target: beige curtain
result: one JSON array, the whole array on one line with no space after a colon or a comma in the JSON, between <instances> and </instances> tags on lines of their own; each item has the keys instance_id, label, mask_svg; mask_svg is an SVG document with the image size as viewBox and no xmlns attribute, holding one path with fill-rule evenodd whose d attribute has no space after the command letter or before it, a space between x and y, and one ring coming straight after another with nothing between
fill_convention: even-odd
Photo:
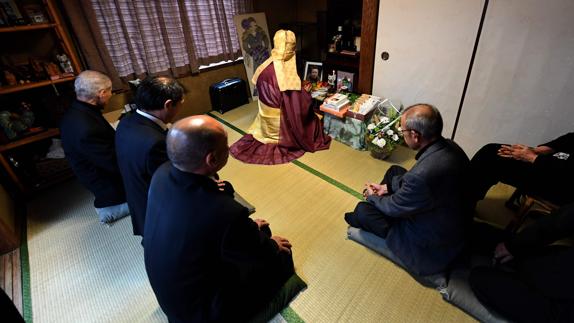
<instances>
[{"instance_id":1,"label":"beige curtain","mask_svg":"<svg viewBox=\"0 0 574 323\"><path fill-rule=\"evenodd\" d=\"M108 51L96 20L96 16L91 4L91 0L67 0L61 2L78 44L78 53L82 59L86 68L99 71L106 74L111 78L114 89L127 89L127 85L121 80Z\"/></svg>"},{"instance_id":2,"label":"beige curtain","mask_svg":"<svg viewBox=\"0 0 574 323\"><path fill-rule=\"evenodd\" d=\"M242 55L233 22L234 15L252 11L252 0L168 0L164 1L90 0L90 5L95 15L95 20L110 58L120 77L130 78L143 74L167 74L176 77L199 72L199 66L238 58Z\"/></svg>"}]
</instances>

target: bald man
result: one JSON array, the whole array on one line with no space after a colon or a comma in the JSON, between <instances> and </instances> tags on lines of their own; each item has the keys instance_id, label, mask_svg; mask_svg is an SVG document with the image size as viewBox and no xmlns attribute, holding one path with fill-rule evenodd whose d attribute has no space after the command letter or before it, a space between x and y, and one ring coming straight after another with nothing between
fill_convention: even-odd
<instances>
[{"instance_id":1,"label":"bald man","mask_svg":"<svg viewBox=\"0 0 574 323\"><path fill-rule=\"evenodd\" d=\"M87 70L79 74L74 83L76 95L76 99L63 116L60 125L62 144L67 160L78 179L95 197L94 206L102 224L108 224L129 214L122 178L117 164L115 148L115 131L102 115L101 111L112 96L112 84L110 79L100 72Z\"/></svg>"},{"instance_id":2,"label":"bald man","mask_svg":"<svg viewBox=\"0 0 574 323\"><path fill-rule=\"evenodd\" d=\"M271 235L267 221L259 219L254 221L250 219L248 209L234 200L232 190L221 190L215 178L218 171L226 165L229 152L226 132L218 122L208 116L193 116L178 121L168 133L166 142L169 161L159 167L153 176L149 192L144 237L144 252L146 269L152 287L160 305L171 322L207 322L244 321L264 306L294 272L291 254L291 245L287 239Z\"/></svg>"},{"instance_id":3,"label":"bald man","mask_svg":"<svg viewBox=\"0 0 574 323\"><path fill-rule=\"evenodd\" d=\"M358 204L354 211L346 214L345 219L349 225L371 232L384 239L382 247L384 255L416 275L423 276L443 273L463 249L465 230L471 218L465 187L469 163L467 156L457 144L441 136L443 124L441 114L434 106L427 104L417 104L406 109L401 116L401 128L406 144L412 149L417 151L415 164L409 171L399 166L393 166L387 171L381 184L367 183L364 192L365 201Z\"/></svg>"}]
</instances>

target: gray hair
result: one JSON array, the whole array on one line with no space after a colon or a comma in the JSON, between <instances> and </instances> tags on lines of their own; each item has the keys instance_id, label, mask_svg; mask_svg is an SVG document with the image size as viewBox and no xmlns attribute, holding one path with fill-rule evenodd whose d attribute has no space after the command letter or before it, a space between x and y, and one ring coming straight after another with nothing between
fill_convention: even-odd
<instances>
[{"instance_id":1,"label":"gray hair","mask_svg":"<svg viewBox=\"0 0 574 323\"><path fill-rule=\"evenodd\" d=\"M423 103L419 103L408 107L402 112L405 114L406 124L401 126L404 129L409 129L418 132L424 139L431 140L440 137L442 133L443 125L442 117L438 109L434 105ZM412 111L408 113L409 110L417 106L420 107L427 107L426 111Z\"/></svg>"},{"instance_id":2,"label":"gray hair","mask_svg":"<svg viewBox=\"0 0 574 323\"><path fill-rule=\"evenodd\" d=\"M110 78L104 74L96 71L87 70L80 73L76 78L74 84L76 95L79 100L88 101L96 99L100 91L110 88L112 84Z\"/></svg>"}]
</instances>

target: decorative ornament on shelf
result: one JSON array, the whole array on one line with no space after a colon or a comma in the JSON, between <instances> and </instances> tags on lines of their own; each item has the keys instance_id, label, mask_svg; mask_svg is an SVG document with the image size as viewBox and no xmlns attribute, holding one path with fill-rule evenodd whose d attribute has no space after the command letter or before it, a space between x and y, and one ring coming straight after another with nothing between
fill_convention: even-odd
<instances>
[{"instance_id":1,"label":"decorative ornament on shelf","mask_svg":"<svg viewBox=\"0 0 574 323\"><path fill-rule=\"evenodd\" d=\"M327 91L330 93L332 93L336 91L335 85L336 83L336 71L334 70L331 72L333 73L328 75L328 82L327 80L329 90Z\"/></svg>"},{"instance_id":2,"label":"decorative ornament on shelf","mask_svg":"<svg viewBox=\"0 0 574 323\"><path fill-rule=\"evenodd\" d=\"M397 109L393 103L389 100L385 98L377 107L367 127L367 131L365 141L368 150L369 150L372 157L383 160L389 157L392 153L403 141L402 133L399 124L401 108Z\"/></svg>"},{"instance_id":3,"label":"decorative ornament on shelf","mask_svg":"<svg viewBox=\"0 0 574 323\"><path fill-rule=\"evenodd\" d=\"M61 68L64 72L64 73L69 75L73 75L74 71L73 69L70 61L66 54L62 54L60 55L56 55L57 58L59 62Z\"/></svg>"}]
</instances>

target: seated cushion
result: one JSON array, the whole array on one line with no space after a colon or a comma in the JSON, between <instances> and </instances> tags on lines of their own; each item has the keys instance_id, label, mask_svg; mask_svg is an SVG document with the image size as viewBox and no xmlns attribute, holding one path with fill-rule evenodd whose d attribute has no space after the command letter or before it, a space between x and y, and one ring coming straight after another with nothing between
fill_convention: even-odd
<instances>
[{"instance_id":1,"label":"seated cushion","mask_svg":"<svg viewBox=\"0 0 574 323\"><path fill-rule=\"evenodd\" d=\"M458 266L451 271L449 275L445 273L427 276L419 276L409 272L412 277L424 286L436 288L441 294L444 300L459 308L479 321L484 322L509 322L499 315L483 306L475 296L468 281L471 266L486 264L490 263L490 259L480 259L480 257L473 257L470 267L467 264ZM384 256L406 270L401 264L394 259L387 257L388 250L383 239L369 232L357 228L349 227L348 232L349 239L353 240L363 245Z\"/></svg>"},{"instance_id":2,"label":"seated cushion","mask_svg":"<svg viewBox=\"0 0 574 323\"><path fill-rule=\"evenodd\" d=\"M280 290L263 310L255 315L249 322L267 322L270 320L280 312L283 315L299 317L294 311L287 308L290 302L303 290L308 286L297 274L293 274L287 281ZM288 320L288 322L295 322L298 320Z\"/></svg>"},{"instance_id":3,"label":"seated cushion","mask_svg":"<svg viewBox=\"0 0 574 323\"><path fill-rule=\"evenodd\" d=\"M389 255L390 252L384 239L367 231L353 227L348 227L348 238L361 244L380 254L408 272L412 277L424 286L434 288L441 288L446 287L447 281L446 273L441 273L425 276L416 275L403 266L403 264L397 259Z\"/></svg>"},{"instance_id":4,"label":"seated cushion","mask_svg":"<svg viewBox=\"0 0 574 323\"><path fill-rule=\"evenodd\" d=\"M448 286L439 290L444 300L456 306L479 321L482 322L508 322L506 319L482 305L473 292L470 286L468 278L470 274L470 269L466 266L462 266L453 269L450 274ZM490 259L485 259L481 261L490 262ZM476 263L476 257L473 257L473 263Z\"/></svg>"}]
</instances>

